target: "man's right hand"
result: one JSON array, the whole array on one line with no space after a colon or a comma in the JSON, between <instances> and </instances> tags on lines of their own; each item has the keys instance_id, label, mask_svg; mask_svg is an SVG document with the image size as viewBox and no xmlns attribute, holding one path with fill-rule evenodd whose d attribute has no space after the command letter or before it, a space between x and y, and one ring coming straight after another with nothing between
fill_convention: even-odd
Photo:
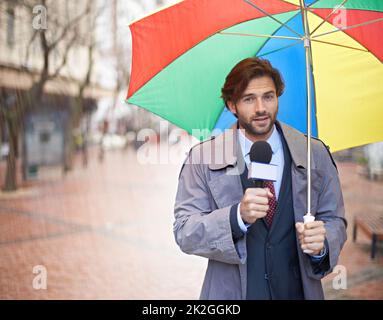
<instances>
[{"instance_id":1,"label":"man's right hand","mask_svg":"<svg viewBox=\"0 0 383 320\"><path fill-rule=\"evenodd\" d=\"M248 188L245 193L241 201L240 206L240 213L242 220L246 223L251 224L255 223L257 219L265 217L269 208L269 198L273 198L273 195L268 188Z\"/></svg>"}]
</instances>

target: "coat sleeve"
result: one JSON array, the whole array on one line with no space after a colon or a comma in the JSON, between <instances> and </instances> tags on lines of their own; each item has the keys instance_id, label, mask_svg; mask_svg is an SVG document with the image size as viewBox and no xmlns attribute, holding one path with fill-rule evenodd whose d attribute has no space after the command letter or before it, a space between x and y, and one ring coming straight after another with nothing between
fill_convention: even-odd
<instances>
[{"instance_id":1,"label":"coat sleeve","mask_svg":"<svg viewBox=\"0 0 383 320\"><path fill-rule=\"evenodd\" d=\"M320 169L323 173L323 183L319 194L317 211L316 216L316 220L321 220L325 223L326 235L326 241L328 252L328 254L321 264L320 269L315 272L311 272L311 276L317 279L320 279L332 272L333 268L337 265L339 256L342 248L347 238L346 230L347 226L347 222L345 218L345 211L343 197L339 177L335 163L323 144L320 147Z\"/></svg>"},{"instance_id":2,"label":"coat sleeve","mask_svg":"<svg viewBox=\"0 0 383 320\"><path fill-rule=\"evenodd\" d=\"M245 262L246 248L245 236L234 243L230 221L230 214L231 206L214 210L211 209L212 196L208 187L205 175L203 165L186 163L181 170L176 198L174 213L175 214L174 231L175 239L182 251L188 254L193 254L226 263L233 264L240 264Z\"/></svg>"}]
</instances>

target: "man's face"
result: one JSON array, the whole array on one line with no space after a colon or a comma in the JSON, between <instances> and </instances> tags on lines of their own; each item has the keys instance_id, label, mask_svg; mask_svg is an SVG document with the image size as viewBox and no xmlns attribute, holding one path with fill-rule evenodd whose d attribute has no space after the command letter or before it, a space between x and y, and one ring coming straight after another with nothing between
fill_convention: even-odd
<instances>
[{"instance_id":1,"label":"man's face","mask_svg":"<svg viewBox=\"0 0 383 320\"><path fill-rule=\"evenodd\" d=\"M251 80L241 97L236 104L228 101L228 106L231 112L236 115L241 129L245 129L246 135L251 141L266 140L272 133L272 129L275 122L278 110L278 97L277 97L275 85L271 77L267 76L263 76L252 80Z\"/></svg>"}]
</instances>

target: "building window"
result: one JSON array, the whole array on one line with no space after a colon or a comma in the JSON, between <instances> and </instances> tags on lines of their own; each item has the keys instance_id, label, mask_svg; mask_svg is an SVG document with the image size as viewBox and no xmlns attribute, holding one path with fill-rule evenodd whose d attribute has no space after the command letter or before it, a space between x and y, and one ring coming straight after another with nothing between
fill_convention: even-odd
<instances>
[{"instance_id":1,"label":"building window","mask_svg":"<svg viewBox=\"0 0 383 320\"><path fill-rule=\"evenodd\" d=\"M7 25L7 44L9 48L13 48L13 47L15 43L15 15L14 8L10 7L7 10L7 19L6 17Z\"/></svg>"}]
</instances>

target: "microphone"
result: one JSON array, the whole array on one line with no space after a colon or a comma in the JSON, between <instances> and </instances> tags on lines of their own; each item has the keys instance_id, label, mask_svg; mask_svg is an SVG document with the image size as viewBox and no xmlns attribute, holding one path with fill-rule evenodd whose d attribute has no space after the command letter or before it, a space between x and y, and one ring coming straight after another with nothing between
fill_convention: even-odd
<instances>
[{"instance_id":1,"label":"microphone","mask_svg":"<svg viewBox=\"0 0 383 320\"><path fill-rule=\"evenodd\" d=\"M263 188L264 180L273 181L277 181L277 166L273 165L269 165L272 157L272 150L270 144L265 141L258 141L253 143L249 153L251 162L248 177L251 181L252 180L255 188Z\"/></svg>"}]
</instances>

